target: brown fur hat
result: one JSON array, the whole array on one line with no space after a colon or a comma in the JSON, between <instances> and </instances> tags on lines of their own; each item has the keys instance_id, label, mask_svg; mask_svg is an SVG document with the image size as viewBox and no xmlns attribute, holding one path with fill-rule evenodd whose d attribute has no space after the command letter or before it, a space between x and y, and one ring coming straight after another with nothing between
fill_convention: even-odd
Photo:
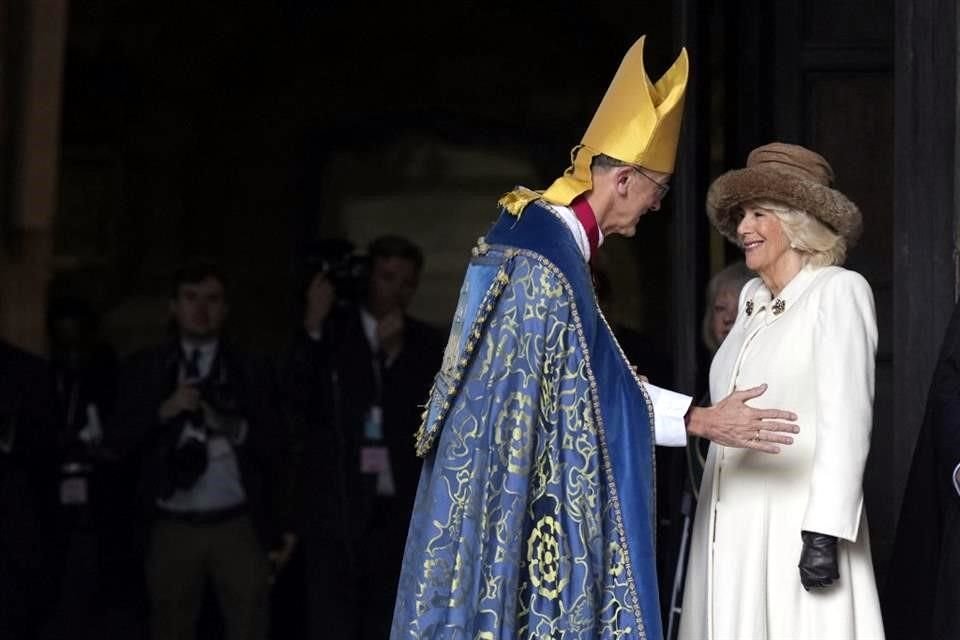
<instances>
[{"instance_id":1,"label":"brown fur hat","mask_svg":"<svg viewBox=\"0 0 960 640\"><path fill-rule=\"evenodd\" d=\"M781 143L771 143L755 149L749 154L745 168L725 173L714 181L708 191L706 204L708 216L718 231L733 242L737 243L738 210L742 204L756 200L770 200L805 212L815 217L836 233L846 238L849 248L855 244L862 232L862 217L858 207L840 192L830 187L834 178L833 170L827 161L817 153L800 146Z\"/></svg>"}]
</instances>

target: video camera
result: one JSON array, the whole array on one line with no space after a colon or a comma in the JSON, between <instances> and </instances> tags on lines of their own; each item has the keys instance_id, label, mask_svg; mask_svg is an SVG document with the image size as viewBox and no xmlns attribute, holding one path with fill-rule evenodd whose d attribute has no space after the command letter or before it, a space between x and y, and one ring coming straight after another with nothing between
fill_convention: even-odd
<instances>
[{"instance_id":1,"label":"video camera","mask_svg":"<svg viewBox=\"0 0 960 640\"><path fill-rule=\"evenodd\" d=\"M305 262L305 271L311 279L318 273L324 273L335 287L337 298L342 302L358 302L366 292L367 283L370 271L370 263L369 256L356 252L354 244L345 239L324 239L312 243L308 250ZM306 281L304 288L310 283Z\"/></svg>"}]
</instances>

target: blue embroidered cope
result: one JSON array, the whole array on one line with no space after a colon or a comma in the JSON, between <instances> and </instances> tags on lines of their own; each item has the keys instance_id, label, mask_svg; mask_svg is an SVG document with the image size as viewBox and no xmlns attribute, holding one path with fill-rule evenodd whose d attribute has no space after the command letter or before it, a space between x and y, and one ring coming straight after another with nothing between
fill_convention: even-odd
<instances>
[{"instance_id":1,"label":"blue embroidered cope","mask_svg":"<svg viewBox=\"0 0 960 640\"><path fill-rule=\"evenodd\" d=\"M484 640L515 638L560 638L572 640L661 638L654 551L655 514L652 406L598 309L588 268L567 227L539 202L529 204L519 218L504 212L477 248L467 270L442 369L436 377L416 446L425 459L401 573L391 639Z\"/></svg>"}]
</instances>

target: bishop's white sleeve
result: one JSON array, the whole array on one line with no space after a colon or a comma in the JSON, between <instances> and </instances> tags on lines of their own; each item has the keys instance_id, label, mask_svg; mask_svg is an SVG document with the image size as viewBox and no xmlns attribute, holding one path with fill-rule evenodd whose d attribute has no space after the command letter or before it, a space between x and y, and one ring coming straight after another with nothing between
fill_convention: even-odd
<instances>
[{"instance_id":1,"label":"bishop's white sleeve","mask_svg":"<svg viewBox=\"0 0 960 640\"><path fill-rule=\"evenodd\" d=\"M653 405L655 434L656 444L662 446L681 447L686 445L686 430L685 417L692 402L692 397L657 387L647 382L643 383Z\"/></svg>"}]
</instances>

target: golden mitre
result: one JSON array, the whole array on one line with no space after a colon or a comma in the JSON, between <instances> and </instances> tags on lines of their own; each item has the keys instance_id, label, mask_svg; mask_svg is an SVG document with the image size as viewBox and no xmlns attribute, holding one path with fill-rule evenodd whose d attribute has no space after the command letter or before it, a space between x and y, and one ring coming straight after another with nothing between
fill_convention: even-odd
<instances>
[{"instance_id":1,"label":"golden mitre","mask_svg":"<svg viewBox=\"0 0 960 640\"><path fill-rule=\"evenodd\" d=\"M572 166L543 193L521 188L506 194L500 201L501 205L516 216L530 201L540 198L555 204L568 205L579 195L592 188L590 165L595 155L604 154L620 161L664 173L673 173L682 119L689 67L687 52L683 49L671 67L655 84L650 81L643 63L644 35L627 52L581 142L571 153Z\"/></svg>"}]
</instances>

